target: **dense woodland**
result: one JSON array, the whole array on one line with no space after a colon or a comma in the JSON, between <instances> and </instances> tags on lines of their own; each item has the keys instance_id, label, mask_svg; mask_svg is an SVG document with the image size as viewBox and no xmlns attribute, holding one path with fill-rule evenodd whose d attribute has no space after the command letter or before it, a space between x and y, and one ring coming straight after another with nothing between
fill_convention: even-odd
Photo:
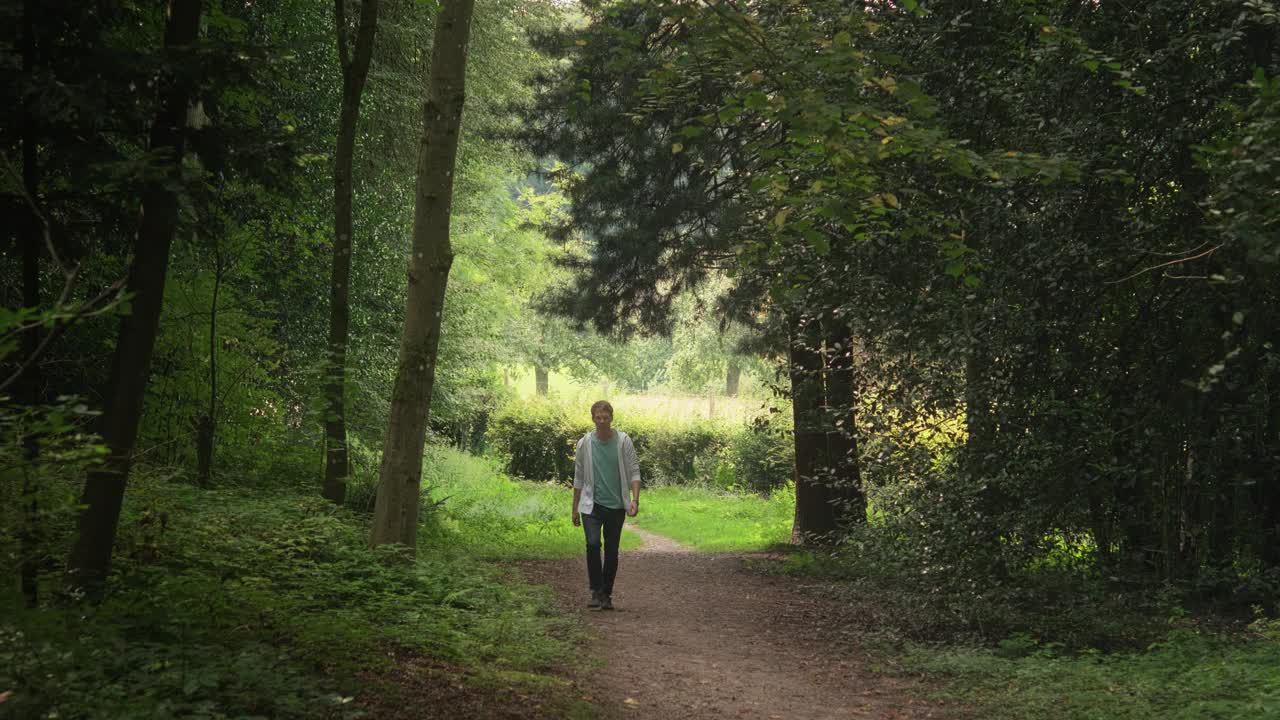
<instances>
[{"instance_id":1,"label":"dense woodland","mask_svg":"<svg viewBox=\"0 0 1280 720\"><path fill-rule=\"evenodd\" d=\"M787 543L793 573L909 600L899 640L1075 653L1139 651L1178 623L1250 655L1237 666L1260 669L1280 657L1280 11L1272 0L1045 0L898 2L875 0L171 0L161 3L7 0L0 8L0 210L0 558L6 578L1 606L0 717L318 717L358 711L376 658L390 645L466 667L489 665L552 673L572 642L547 629L556 613L480 563L564 539L570 554L582 541L568 526L572 441L590 427L583 400L619 396L619 425L635 437L648 485L711 489L725 502L785 503L785 526L754 544ZM1246 700L1197 717L1280 717L1280 678L1258 669ZM640 398L694 397L706 421L645 416ZM486 511L463 480L475 471L511 483ZM1232 702L1244 691L1222 684L1205 695ZM502 623L553 645L513 642Z\"/></svg>"}]
</instances>

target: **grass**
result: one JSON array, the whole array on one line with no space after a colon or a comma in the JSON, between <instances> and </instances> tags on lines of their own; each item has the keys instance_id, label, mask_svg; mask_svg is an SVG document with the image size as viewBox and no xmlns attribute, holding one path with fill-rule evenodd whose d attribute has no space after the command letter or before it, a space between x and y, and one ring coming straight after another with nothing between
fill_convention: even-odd
<instances>
[{"instance_id":1,"label":"grass","mask_svg":"<svg viewBox=\"0 0 1280 720\"><path fill-rule=\"evenodd\" d=\"M640 515L630 521L643 528L660 534L701 551L710 552L732 552L760 550L789 541L794 510L794 500L791 493L784 490L775 493L768 499L753 495L746 495L690 486L666 486L642 490Z\"/></svg>"},{"instance_id":2,"label":"grass","mask_svg":"<svg viewBox=\"0 0 1280 720\"><path fill-rule=\"evenodd\" d=\"M500 471L498 461L476 457L454 449L437 447L431 450L426 462L425 487L429 501L441 502L443 511L438 514L438 530L446 533L444 538L429 538L428 542L443 542L462 547L473 557L496 560L572 558L583 554L585 542L582 529L571 525L572 488L563 484L512 480ZM622 549L637 547L643 543L634 533L624 532Z\"/></svg>"},{"instance_id":3,"label":"grass","mask_svg":"<svg viewBox=\"0 0 1280 720\"><path fill-rule=\"evenodd\" d=\"M959 647L940 649L914 649L907 654L907 667L928 672L945 681L944 695L978 705L982 717L1009 719L1053 717L1058 720L1145 720L1152 717L1173 720L1259 720L1280 718L1280 642L1259 637L1244 639L1176 630L1143 652L1105 654L1096 652L1073 655L1060 654L1051 649L1035 649L1020 657L1010 657L1010 642L996 650Z\"/></svg>"},{"instance_id":4,"label":"grass","mask_svg":"<svg viewBox=\"0 0 1280 720\"><path fill-rule=\"evenodd\" d=\"M628 393L602 383L583 383L569 376L551 371L548 381L548 395L562 405L581 408L583 420L589 420L589 407L595 400L608 399L614 406L618 420L623 423L628 415L642 415L662 420L686 421L691 418L716 418L737 421L758 414L764 399L770 396L757 380L745 372L742 377L739 396L730 398L717 393L713 399L707 394L694 395L655 387L651 392L639 394ZM512 384L518 396L525 399L533 398L537 390L533 370L526 369L521 372L513 373Z\"/></svg>"}]
</instances>

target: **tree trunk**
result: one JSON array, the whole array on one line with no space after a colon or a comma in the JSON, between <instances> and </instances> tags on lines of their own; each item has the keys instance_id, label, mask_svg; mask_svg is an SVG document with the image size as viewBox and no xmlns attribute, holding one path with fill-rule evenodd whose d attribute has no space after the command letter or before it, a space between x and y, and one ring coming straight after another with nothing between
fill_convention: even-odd
<instances>
[{"instance_id":1,"label":"tree trunk","mask_svg":"<svg viewBox=\"0 0 1280 720\"><path fill-rule=\"evenodd\" d=\"M828 366L825 398L827 459L831 469L833 510L839 524L866 522L866 501L861 482L856 427L856 402L857 398L851 345L848 334L844 333L837 341L842 344L835 348Z\"/></svg>"},{"instance_id":2,"label":"tree trunk","mask_svg":"<svg viewBox=\"0 0 1280 720\"><path fill-rule=\"evenodd\" d=\"M837 529L829 491L822 477L825 461L826 438L822 426L822 365L819 350L807 346L804 338L798 335L791 339L789 354L793 406L796 498L792 538L794 542L809 542L826 538Z\"/></svg>"},{"instance_id":3,"label":"tree trunk","mask_svg":"<svg viewBox=\"0 0 1280 720\"><path fill-rule=\"evenodd\" d=\"M732 398L738 395L741 371L741 365L736 357L731 357L728 362L726 374L725 396Z\"/></svg>"},{"instance_id":4,"label":"tree trunk","mask_svg":"<svg viewBox=\"0 0 1280 720\"><path fill-rule=\"evenodd\" d=\"M39 524L38 490L32 472L40 451L39 437L28 433L22 440L24 461L21 504L23 516L20 534L20 585L27 607L35 607L39 604L38 584ZM39 267L42 222L34 207L29 207L22 223L22 286L23 308L39 308L41 301ZM28 202L33 206L37 201L39 180L35 118L26 102L23 110L22 145L23 183ZM29 78L34 75L36 56L35 25L35 0L25 0L23 9L22 54L23 74ZM33 410L41 401L41 375L39 363L35 362L27 369L19 387L18 400ZM38 354L41 339L40 326L36 325L21 333L22 358L33 358Z\"/></svg>"},{"instance_id":5,"label":"tree trunk","mask_svg":"<svg viewBox=\"0 0 1280 720\"><path fill-rule=\"evenodd\" d=\"M544 397L548 395L548 380L549 372L547 368L540 366L535 366L535 377L536 395Z\"/></svg>"},{"instance_id":6,"label":"tree trunk","mask_svg":"<svg viewBox=\"0 0 1280 720\"><path fill-rule=\"evenodd\" d=\"M329 350L328 363L326 367L325 470L322 495L337 504L344 502L350 466L345 423L345 377L350 318L349 293L353 229L353 155L361 102L370 63L377 22L379 0L363 0L353 57L349 57L345 6L346 0L335 0L335 21L339 60L343 81L335 159L334 184L335 231L332 257Z\"/></svg>"},{"instance_id":7,"label":"tree trunk","mask_svg":"<svg viewBox=\"0 0 1280 720\"><path fill-rule=\"evenodd\" d=\"M210 481L213 461L218 399L218 378L216 333L218 310L218 302L223 274L222 255L219 246L215 246L215 272L210 311L210 323L208 339L209 365L209 394L206 412L196 418L197 482L200 487L207 487Z\"/></svg>"},{"instance_id":8,"label":"tree trunk","mask_svg":"<svg viewBox=\"0 0 1280 720\"><path fill-rule=\"evenodd\" d=\"M170 250L178 219L178 199L174 188L182 182L181 169L186 143L184 127L193 92L186 84L171 78L150 132L150 150L164 152L165 179L151 183L142 191L142 213L126 287L132 298L132 313L122 319L101 426L109 454L101 466L88 474L81 503L85 506L79 517L77 537L69 563L69 582L94 592L100 589L108 571L132 454L138 430L161 308ZM202 0L170 0L164 41L166 50L190 46L197 38L202 10Z\"/></svg>"},{"instance_id":9,"label":"tree trunk","mask_svg":"<svg viewBox=\"0 0 1280 720\"><path fill-rule=\"evenodd\" d=\"M412 256L410 261L406 317L377 493L372 534L372 545L399 543L415 550L424 440L433 386L447 278L453 259L449 231L454 172L465 93L465 67L475 0L445 0L436 20L428 97L424 107L424 130L419 153Z\"/></svg>"}]
</instances>

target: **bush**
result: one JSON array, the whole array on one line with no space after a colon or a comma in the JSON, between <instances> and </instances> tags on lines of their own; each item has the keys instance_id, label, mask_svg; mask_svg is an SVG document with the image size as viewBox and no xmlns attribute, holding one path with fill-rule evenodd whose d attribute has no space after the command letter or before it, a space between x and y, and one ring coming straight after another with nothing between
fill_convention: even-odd
<instances>
[{"instance_id":1,"label":"bush","mask_svg":"<svg viewBox=\"0 0 1280 720\"><path fill-rule=\"evenodd\" d=\"M791 419L787 413L778 412L752 419L747 422L745 429L732 437L730 452L735 473L736 484L742 489L757 493L769 493L791 481L794 464L794 445L791 433Z\"/></svg>"},{"instance_id":2,"label":"bush","mask_svg":"<svg viewBox=\"0 0 1280 720\"><path fill-rule=\"evenodd\" d=\"M528 402L513 402L502 406L492 419L486 437L486 444L505 459L507 471L510 475L536 480L571 481L573 476L573 456L574 444L580 435L590 429L589 425L581 428L570 423L563 410L549 401L536 399Z\"/></svg>"},{"instance_id":3,"label":"bush","mask_svg":"<svg viewBox=\"0 0 1280 720\"><path fill-rule=\"evenodd\" d=\"M626 430L633 440L646 485L681 485L693 483L698 479L695 469L701 457L714 458L731 443L733 431L727 423L697 419L681 425L640 416L630 416Z\"/></svg>"}]
</instances>

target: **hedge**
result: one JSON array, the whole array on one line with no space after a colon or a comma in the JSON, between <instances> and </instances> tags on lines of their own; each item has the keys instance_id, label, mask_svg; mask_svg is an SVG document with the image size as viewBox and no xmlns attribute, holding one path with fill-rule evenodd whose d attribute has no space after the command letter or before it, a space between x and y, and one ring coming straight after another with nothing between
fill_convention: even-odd
<instances>
[{"instance_id":1,"label":"hedge","mask_svg":"<svg viewBox=\"0 0 1280 720\"><path fill-rule=\"evenodd\" d=\"M777 414L773 419L757 419L741 424L720 420L694 419L680 421L629 414L619 428L633 438L645 485L698 483L766 493L790 479L793 454L789 429ZM571 483L573 474L573 454L576 441L593 427L586 417L570 419L566 410L549 401L538 399L505 404L494 416L486 434L486 444L504 459L508 474L528 479Z\"/></svg>"}]
</instances>

